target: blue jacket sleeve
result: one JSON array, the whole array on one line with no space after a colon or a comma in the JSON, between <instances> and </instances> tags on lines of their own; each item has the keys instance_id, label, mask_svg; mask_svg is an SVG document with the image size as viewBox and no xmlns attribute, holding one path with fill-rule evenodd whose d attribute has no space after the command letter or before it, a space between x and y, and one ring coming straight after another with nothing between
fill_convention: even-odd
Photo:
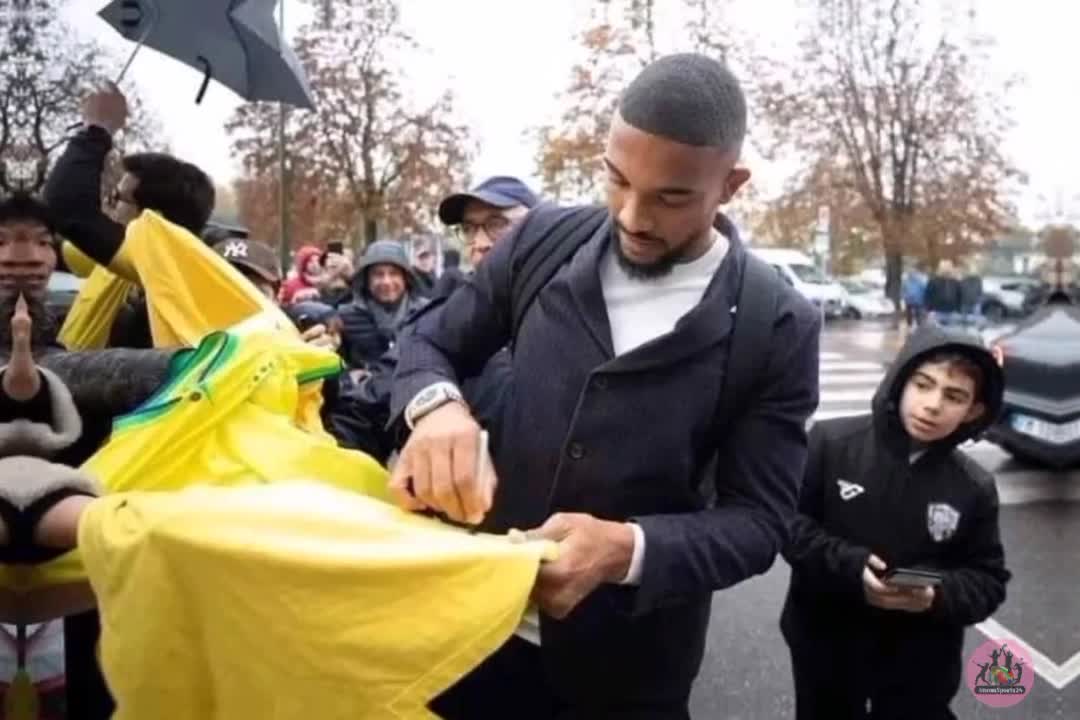
<instances>
[{"instance_id":1,"label":"blue jacket sleeve","mask_svg":"<svg viewBox=\"0 0 1080 720\"><path fill-rule=\"evenodd\" d=\"M807 454L806 423L817 407L820 318L812 312L782 311L773 336L773 350L761 389L741 417L731 423L728 437L717 438L718 459L715 478L717 497L714 507L694 513L654 515L635 518L646 538L641 582L635 594L633 613L640 613L723 589L768 570L787 541Z\"/></svg>"}]
</instances>

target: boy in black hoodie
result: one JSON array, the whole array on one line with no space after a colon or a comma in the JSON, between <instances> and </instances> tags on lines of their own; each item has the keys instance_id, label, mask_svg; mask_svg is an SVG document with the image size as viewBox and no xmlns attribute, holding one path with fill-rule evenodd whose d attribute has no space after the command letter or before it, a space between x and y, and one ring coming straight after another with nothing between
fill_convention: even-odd
<instances>
[{"instance_id":1,"label":"boy in black hoodie","mask_svg":"<svg viewBox=\"0 0 1080 720\"><path fill-rule=\"evenodd\" d=\"M1000 366L975 337L928 324L911 337L876 393L870 415L824 421L811 428L805 481L790 543L783 553L792 568L791 584L781 619L781 630L791 650L795 680L797 720L827 720L915 718L922 720L955 719L949 705L961 682L964 628L988 618L1004 600L1008 579L998 522L998 499L993 476L956 448L991 424L1001 407L1004 381ZM938 587L902 588L884 580L888 568L930 569L944 576Z\"/></svg>"}]
</instances>

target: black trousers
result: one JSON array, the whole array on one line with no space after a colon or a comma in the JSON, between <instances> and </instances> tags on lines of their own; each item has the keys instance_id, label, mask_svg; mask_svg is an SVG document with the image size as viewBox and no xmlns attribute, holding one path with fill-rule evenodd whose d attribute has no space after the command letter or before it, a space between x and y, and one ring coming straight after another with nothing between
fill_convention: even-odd
<instances>
[{"instance_id":1,"label":"black trousers","mask_svg":"<svg viewBox=\"0 0 1080 720\"><path fill-rule=\"evenodd\" d=\"M473 671L431 703L430 709L445 720L691 720L686 703L676 707L640 707L636 706L574 707L558 698L552 690L546 676L540 648L515 636Z\"/></svg>"},{"instance_id":2,"label":"black trousers","mask_svg":"<svg viewBox=\"0 0 1080 720\"><path fill-rule=\"evenodd\" d=\"M793 651L792 658L796 700L795 720L939 720L958 720L946 702L920 701L917 689L908 684L887 685L868 692L858 689L863 683L853 680L851 674L811 656L801 656Z\"/></svg>"},{"instance_id":3,"label":"black trousers","mask_svg":"<svg viewBox=\"0 0 1080 720\"><path fill-rule=\"evenodd\" d=\"M65 644L67 712L67 720L109 720L116 708L106 685L97 661L96 649L100 634L100 623L97 610L68 617L64 620Z\"/></svg>"},{"instance_id":4,"label":"black trousers","mask_svg":"<svg viewBox=\"0 0 1080 720\"><path fill-rule=\"evenodd\" d=\"M560 711L565 709L556 701L547 684L539 647L515 636L479 666L431 703L430 708L444 720L500 720L512 718L516 720L550 720L559 716Z\"/></svg>"}]
</instances>

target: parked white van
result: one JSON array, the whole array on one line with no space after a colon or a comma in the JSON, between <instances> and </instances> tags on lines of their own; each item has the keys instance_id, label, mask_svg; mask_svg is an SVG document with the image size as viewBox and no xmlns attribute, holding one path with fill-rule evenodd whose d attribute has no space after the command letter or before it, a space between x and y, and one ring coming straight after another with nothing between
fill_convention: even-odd
<instances>
[{"instance_id":1,"label":"parked white van","mask_svg":"<svg viewBox=\"0 0 1080 720\"><path fill-rule=\"evenodd\" d=\"M809 300L821 308L826 317L833 318L842 316L847 303L847 293L841 285L823 274L810 257L798 250L786 248L750 247L751 252L772 265L781 277Z\"/></svg>"}]
</instances>

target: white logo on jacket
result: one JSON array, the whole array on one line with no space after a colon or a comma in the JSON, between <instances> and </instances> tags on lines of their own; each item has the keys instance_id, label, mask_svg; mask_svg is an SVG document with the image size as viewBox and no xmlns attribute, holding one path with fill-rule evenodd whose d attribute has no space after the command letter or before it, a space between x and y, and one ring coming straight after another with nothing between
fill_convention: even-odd
<instances>
[{"instance_id":1,"label":"white logo on jacket","mask_svg":"<svg viewBox=\"0 0 1080 720\"><path fill-rule=\"evenodd\" d=\"M865 492L865 488L859 485L842 479L838 479L837 484L839 488L839 493L842 500L849 501L857 497Z\"/></svg>"},{"instance_id":2,"label":"white logo on jacket","mask_svg":"<svg viewBox=\"0 0 1080 720\"><path fill-rule=\"evenodd\" d=\"M930 503L927 507L927 530L935 542L942 542L952 537L956 532L962 514L951 506L944 503Z\"/></svg>"}]
</instances>

